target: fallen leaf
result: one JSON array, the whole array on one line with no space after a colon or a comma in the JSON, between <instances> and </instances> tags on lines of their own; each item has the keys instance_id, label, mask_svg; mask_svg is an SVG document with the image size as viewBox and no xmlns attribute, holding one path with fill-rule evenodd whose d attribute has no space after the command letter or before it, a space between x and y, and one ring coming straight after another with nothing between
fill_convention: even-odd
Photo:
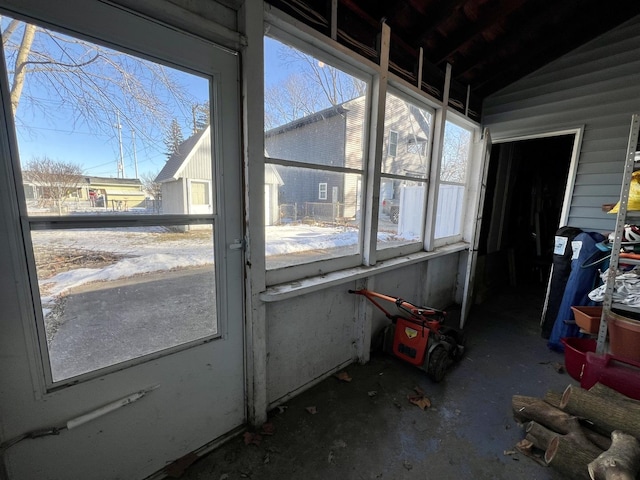
<instances>
[{"instance_id":1,"label":"fallen leaf","mask_svg":"<svg viewBox=\"0 0 640 480\"><path fill-rule=\"evenodd\" d=\"M412 470L413 467L412 464L405 460L403 463L403 467L408 470Z\"/></svg>"},{"instance_id":2,"label":"fallen leaf","mask_svg":"<svg viewBox=\"0 0 640 480\"><path fill-rule=\"evenodd\" d=\"M262 425L260 432L261 435L273 435L275 432L275 427L272 422L267 422Z\"/></svg>"},{"instance_id":3,"label":"fallen leaf","mask_svg":"<svg viewBox=\"0 0 640 480\"><path fill-rule=\"evenodd\" d=\"M243 436L244 441L245 445L248 445L253 444L257 446L259 446L261 442L262 438L260 434L249 432L245 432Z\"/></svg>"},{"instance_id":4,"label":"fallen leaf","mask_svg":"<svg viewBox=\"0 0 640 480\"><path fill-rule=\"evenodd\" d=\"M343 371L334 375L335 377L341 381L347 382L351 382L353 380L352 379L348 373L349 372Z\"/></svg>"},{"instance_id":5,"label":"fallen leaf","mask_svg":"<svg viewBox=\"0 0 640 480\"><path fill-rule=\"evenodd\" d=\"M328 463L333 464L334 462L334 455L333 451L330 450L328 456Z\"/></svg>"},{"instance_id":6,"label":"fallen leaf","mask_svg":"<svg viewBox=\"0 0 640 480\"><path fill-rule=\"evenodd\" d=\"M430 407L431 403L429 399L423 395L407 395L409 402L419 407L423 410Z\"/></svg>"},{"instance_id":7,"label":"fallen leaf","mask_svg":"<svg viewBox=\"0 0 640 480\"><path fill-rule=\"evenodd\" d=\"M373 397L377 395L377 391L371 391L367 392L367 393L369 397Z\"/></svg>"},{"instance_id":8,"label":"fallen leaf","mask_svg":"<svg viewBox=\"0 0 640 480\"><path fill-rule=\"evenodd\" d=\"M310 406L305 408L310 414L316 414L317 412L317 408L314 406Z\"/></svg>"},{"instance_id":9,"label":"fallen leaf","mask_svg":"<svg viewBox=\"0 0 640 480\"><path fill-rule=\"evenodd\" d=\"M270 454L268 453L264 456L263 460L263 464L267 464L270 463Z\"/></svg>"},{"instance_id":10,"label":"fallen leaf","mask_svg":"<svg viewBox=\"0 0 640 480\"><path fill-rule=\"evenodd\" d=\"M420 387L416 386L415 388L414 386L414 391L419 395L426 396L426 393Z\"/></svg>"},{"instance_id":11,"label":"fallen leaf","mask_svg":"<svg viewBox=\"0 0 640 480\"><path fill-rule=\"evenodd\" d=\"M220 476L219 480L228 480L229 476L229 475L225 473Z\"/></svg>"},{"instance_id":12,"label":"fallen leaf","mask_svg":"<svg viewBox=\"0 0 640 480\"><path fill-rule=\"evenodd\" d=\"M557 373L564 373L565 369L564 365L559 363L554 363L553 365Z\"/></svg>"},{"instance_id":13,"label":"fallen leaf","mask_svg":"<svg viewBox=\"0 0 640 480\"><path fill-rule=\"evenodd\" d=\"M502 453L506 456L515 455L517 452L514 450L506 450Z\"/></svg>"}]
</instances>

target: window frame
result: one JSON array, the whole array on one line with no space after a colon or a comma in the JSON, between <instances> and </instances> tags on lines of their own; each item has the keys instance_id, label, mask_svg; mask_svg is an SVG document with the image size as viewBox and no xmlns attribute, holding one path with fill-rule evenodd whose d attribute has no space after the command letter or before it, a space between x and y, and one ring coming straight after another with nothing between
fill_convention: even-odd
<instances>
[{"instance_id":1,"label":"window frame","mask_svg":"<svg viewBox=\"0 0 640 480\"><path fill-rule=\"evenodd\" d=\"M375 171L375 158L378 154L384 158L388 153L388 145L384 129L379 131L375 124L377 107L374 103L376 93L372 91L367 99L368 120L363 127L366 133L362 146L368 162L364 167L366 173L362 176L361 217L361 240L365 239L362 253L349 258L345 257L307 264L301 268L297 266L288 269L297 273L282 275L273 270L266 270L266 286L294 285L302 279L308 279L311 283L330 272L340 275L350 276L354 266L368 268L388 259L402 263L402 256L406 254L438 254L439 247L454 243L450 238L438 245L434 243L433 234L435 211L432 195L438 180L432 172L439 171L440 144L445 120L455 119L472 131L474 141L480 134L480 124L444 106L442 101L438 99L376 63L303 24L290 22L290 18L276 9L265 13L265 30L269 36L286 43L314 56L330 58L333 65L364 80L364 76L370 77L369 88L375 85L380 78L385 90L391 89L409 98L413 102L434 112L433 131L427 145L431 167L427 177L427 187L424 238L423 243L380 250L376 248L376 239L372 232L377 232L378 218L369 218L370 209L379 210L380 204L376 208L371 205L371 199L379 200L379 192L371 192L372 186L379 188L380 173ZM469 240L459 236L460 249L465 247L461 243ZM477 153L474 147L471 161L476 162ZM468 183L478 179L467 177ZM465 212L470 206L466 204L462 206ZM464 222L463 232L468 228ZM468 195L465 202L469 201Z\"/></svg>"},{"instance_id":2,"label":"window frame","mask_svg":"<svg viewBox=\"0 0 640 480\"><path fill-rule=\"evenodd\" d=\"M220 221L219 209L224 202L222 188L210 180L209 193L213 211L206 214L123 214L115 216L85 215L33 215L28 212L25 189L29 182L24 182L16 124L13 119L5 124L10 151L6 161L10 166L15 198L14 208L19 219L21 240L26 262L25 274L29 285L30 314L25 317L26 328L33 331L34 347L33 355L39 366L33 373L34 381L40 386L42 395L54 392L122 370L223 338L227 329L225 322L226 303L223 285L216 284L216 304L217 332L203 337L112 364L74 376L54 381L46 335L42 301L31 232L82 229L123 228L161 226L211 225L214 248L212 255L214 265L224 265L224 226ZM147 41L149 32L133 31L121 38L115 31L107 34L99 21L87 23L81 32L67 28L64 21L55 24L8 9L0 8L0 13L9 17L142 59L206 79L209 83L211 154L212 179L218 178L217 171L222 171L223 146L218 138L221 105L228 102L221 96L221 87L230 71L236 76L237 64L234 58L232 66L227 49L209 42L204 43L194 37L185 42L192 48L184 48L185 41L173 42L177 39L187 39L191 37L182 34L168 35L165 26L158 25L152 33L157 40L153 45ZM8 79L4 75L0 80L6 92ZM211 55L211 49L220 49L221 55ZM6 73L6 63L1 70ZM3 51L0 60L5 61ZM50 17L56 18L59 11Z\"/></svg>"},{"instance_id":3,"label":"window frame","mask_svg":"<svg viewBox=\"0 0 640 480\"><path fill-rule=\"evenodd\" d=\"M328 183L324 182L320 182L318 185L318 199L321 200L327 200L328 196Z\"/></svg>"},{"instance_id":4,"label":"window frame","mask_svg":"<svg viewBox=\"0 0 640 480\"><path fill-rule=\"evenodd\" d=\"M465 224L468 218L469 212L469 207L468 203L470 198L469 191L469 186L472 175L473 164L476 159L477 153L474 148L475 139L479 132L478 129L469 122L457 115L448 115L444 123L449 122L458 127L468 131L470 133L469 148L469 152L465 174L465 182L461 183L441 180L440 175L442 165L443 155L441 155L440 162L439 174L434 184L436 198L438 197L441 185L455 185L462 186L464 193L461 201L460 226L460 231L453 235L435 238L435 219L433 225L433 246L436 248L441 247L464 240ZM438 204L433 211L434 219L437 215ZM444 137L445 133L443 130L443 148L444 146Z\"/></svg>"},{"instance_id":5,"label":"window frame","mask_svg":"<svg viewBox=\"0 0 640 480\"><path fill-rule=\"evenodd\" d=\"M388 142L387 155L391 157L397 157L397 153L399 142L399 132L390 128L388 138ZM395 141L391 141L393 136L395 136ZM393 154L392 151L392 146L393 148Z\"/></svg>"},{"instance_id":6,"label":"window frame","mask_svg":"<svg viewBox=\"0 0 640 480\"><path fill-rule=\"evenodd\" d=\"M366 185L367 171L367 156L369 141L369 129L372 89L372 74L365 68L360 68L341 58L329 49L319 48L319 45L312 44L274 25L268 24L268 32L264 36L285 44L336 68L364 82L367 90L364 108L365 112L362 143L362 164L359 169L351 167L341 167L288 160L269 156L266 151L263 157L265 165L269 165L289 167L297 167L306 169L359 175L362 185ZM358 253L266 270L265 275L266 286L275 285L314 276L321 272L337 271L362 265L365 237L366 233L364 228L363 215L361 215L358 222L359 232ZM364 205L366 201L366 191L359 192L363 197L356 203Z\"/></svg>"},{"instance_id":7,"label":"window frame","mask_svg":"<svg viewBox=\"0 0 640 480\"><path fill-rule=\"evenodd\" d=\"M383 173L382 171L378 172L381 183L383 179L425 183L425 202L421 224L422 238L416 241L408 242L398 246L391 247L379 248L376 241L376 256L378 260L386 260L408 254L419 252L424 250L424 241L428 233L427 228L427 223L429 204L428 205L429 192L433 187L430 182L431 176L430 172L433 164L433 142L437 110L423 98L407 93L405 89L400 88L394 84L389 84L387 90L387 95L391 94L403 101L410 103L416 107L427 111L431 114L432 124L431 138L427 139L426 168L426 173L424 179L410 174L402 175Z\"/></svg>"}]
</instances>

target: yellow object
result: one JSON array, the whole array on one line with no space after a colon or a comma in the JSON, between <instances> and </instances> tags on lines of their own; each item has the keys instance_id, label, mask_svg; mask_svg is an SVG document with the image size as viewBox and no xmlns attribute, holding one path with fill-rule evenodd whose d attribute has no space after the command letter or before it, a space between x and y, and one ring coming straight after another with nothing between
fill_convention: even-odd
<instances>
[{"instance_id":1,"label":"yellow object","mask_svg":"<svg viewBox=\"0 0 640 480\"><path fill-rule=\"evenodd\" d=\"M632 177L630 185L629 193L629 197L627 207L628 210L640 210L640 171L632 172ZM617 213L619 206L620 202L619 202L607 213Z\"/></svg>"}]
</instances>

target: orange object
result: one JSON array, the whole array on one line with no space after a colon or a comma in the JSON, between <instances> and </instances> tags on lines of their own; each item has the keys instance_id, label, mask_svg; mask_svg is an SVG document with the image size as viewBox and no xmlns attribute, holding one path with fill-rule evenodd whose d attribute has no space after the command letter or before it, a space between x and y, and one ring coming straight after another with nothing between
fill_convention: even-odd
<instances>
[{"instance_id":1,"label":"orange object","mask_svg":"<svg viewBox=\"0 0 640 480\"><path fill-rule=\"evenodd\" d=\"M611 353L617 356L640 362L640 321L635 320L610 312L607 317L610 346Z\"/></svg>"},{"instance_id":2,"label":"orange object","mask_svg":"<svg viewBox=\"0 0 640 480\"><path fill-rule=\"evenodd\" d=\"M599 328L602 312L602 306L571 306L576 323L581 329L583 332L591 334L596 334Z\"/></svg>"}]
</instances>

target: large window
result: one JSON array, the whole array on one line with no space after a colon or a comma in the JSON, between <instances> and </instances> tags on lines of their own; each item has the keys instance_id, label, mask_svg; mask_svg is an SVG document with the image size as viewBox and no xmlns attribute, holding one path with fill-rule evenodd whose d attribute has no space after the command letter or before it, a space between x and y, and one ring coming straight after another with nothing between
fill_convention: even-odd
<instances>
[{"instance_id":1,"label":"large window","mask_svg":"<svg viewBox=\"0 0 640 480\"><path fill-rule=\"evenodd\" d=\"M362 180L364 172L364 152L368 99L368 83L336 66L333 62L316 57L272 38L265 37L265 160L268 173L265 177L265 194L270 196L264 201L271 211L266 211L266 261L267 271L343 257L353 257L353 265L358 264L361 245L361 228Z\"/></svg>"},{"instance_id":2,"label":"large window","mask_svg":"<svg viewBox=\"0 0 640 480\"><path fill-rule=\"evenodd\" d=\"M373 126L368 116L370 83L366 76L353 69L351 60L333 60L322 51L294 39L274 26L269 33L279 38L265 37L265 99L265 227L266 279L268 286L359 265L375 248L375 261L384 260L424 250L425 234L441 240L436 245L459 240L462 226L471 137L471 131L447 120L444 130L444 145L440 179L431 178L435 110L426 99L392 80L386 87L384 124ZM437 189L438 206L434 231L427 229L426 220L429 209L428 201L430 185ZM378 197L366 189L379 184L378 219L365 218L366 213L376 210L366 202ZM279 40L284 38L292 44L286 44ZM380 168L373 167L380 158Z\"/></svg>"},{"instance_id":3,"label":"large window","mask_svg":"<svg viewBox=\"0 0 640 480\"><path fill-rule=\"evenodd\" d=\"M219 333L216 311L215 220L211 189L213 174L212 133L215 78L171 67L98 44L2 16L3 43L20 159L13 162L18 174L22 222L28 253L38 329L49 383L55 383L126 362L209 339Z\"/></svg>"},{"instance_id":4,"label":"large window","mask_svg":"<svg viewBox=\"0 0 640 480\"><path fill-rule=\"evenodd\" d=\"M387 93L384 131L389 133L387 141L389 148L382 159L380 190L381 205L379 210L377 248L385 249L414 243L419 249L423 238L427 185L426 181L430 163L429 159L430 153L429 145L432 134L433 112L424 107L418 106L415 101L393 93Z\"/></svg>"},{"instance_id":5,"label":"large window","mask_svg":"<svg viewBox=\"0 0 640 480\"><path fill-rule=\"evenodd\" d=\"M454 237L461 234L468 166L470 158L471 149L472 131L447 120L445 130L440 175L436 221L434 238Z\"/></svg>"}]
</instances>

